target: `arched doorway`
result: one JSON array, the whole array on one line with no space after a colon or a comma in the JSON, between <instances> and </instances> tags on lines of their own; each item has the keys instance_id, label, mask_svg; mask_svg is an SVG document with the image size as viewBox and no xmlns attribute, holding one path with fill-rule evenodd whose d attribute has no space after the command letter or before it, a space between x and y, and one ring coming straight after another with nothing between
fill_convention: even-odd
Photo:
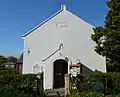
<instances>
[{"instance_id":1,"label":"arched doorway","mask_svg":"<svg viewBox=\"0 0 120 97\"><path fill-rule=\"evenodd\" d=\"M58 59L60 60L56 60L53 65L54 66L54 70L53 74L54 72L53 76L54 74L54 79L53 88L60 88L64 87L64 75L68 73L68 62L62 59Z\"/></svg>"}]
</instances>

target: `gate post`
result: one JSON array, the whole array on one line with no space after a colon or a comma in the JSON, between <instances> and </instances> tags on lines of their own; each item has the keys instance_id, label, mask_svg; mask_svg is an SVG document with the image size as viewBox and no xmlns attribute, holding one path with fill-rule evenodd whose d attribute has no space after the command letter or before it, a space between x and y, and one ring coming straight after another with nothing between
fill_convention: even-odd
<instances>
[{"instance_id":1,"label":"gate post","mask_svg":"<svg viewBox=\"0 0 120 97\"><path fill-rule=\"evenodd\" d=\"M65 97L68 97L66 96L70 94L69 83L69 74L65 74Z\"/></svg>"},{"instance_id":2,"label":"gate post","mask_svg":"<svg viewBox=\"0 0 120 97\"><path fill-rule=\"evenodd\" d=\"M42 96L43 97L43 72L42 72L38 74L37 77L38 78L37 81L37 85L40 95L40 97Z\"/></svg>"},{"instance_id":3,"label":"gate post","mask_svg":"<svg viewBox=\"0 0 120 97\"><path fill-rule=\"evenodd\" d=\"M40 95L43 96L43 72L41 73L40 86Z\"/></svg>"}]
</instances>

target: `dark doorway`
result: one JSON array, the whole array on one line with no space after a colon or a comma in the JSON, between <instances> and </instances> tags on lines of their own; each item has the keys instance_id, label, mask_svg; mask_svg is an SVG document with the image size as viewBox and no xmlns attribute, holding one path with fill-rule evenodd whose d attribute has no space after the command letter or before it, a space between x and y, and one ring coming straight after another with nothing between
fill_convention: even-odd
<instances>
[{"instance_id":1,"label":"dark doorway","mask_svg":"<svg viewBox=\"0 0 120 97\"><path fill-rule=\"evenodd\" d=\"M68 73L68 62L62 59L58 59L60 60L56 60L53 65L54 65L54 81L53 88L60 88L64 87L64 75Z\"/></svg>"}]
</instances>

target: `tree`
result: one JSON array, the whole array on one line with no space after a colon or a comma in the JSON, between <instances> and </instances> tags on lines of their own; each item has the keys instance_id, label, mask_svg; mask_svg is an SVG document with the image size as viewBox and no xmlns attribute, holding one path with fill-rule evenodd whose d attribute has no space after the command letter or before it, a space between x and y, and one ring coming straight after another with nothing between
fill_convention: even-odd
<instances>
[{"instance_id":1,"label":"tree","mask_svg":"<svg viewBox=\"0 0 120 97\"><path fill-rule=\"evenodd\" d=\"M94 32L91 36L92 39L96 44L95 50L98 54L103 56L106 57L107 61L109 61L110 64L119 65L120 65L120 0L110 0L107 2L108 8L109 6L109 10L108 12L105 20L105 24L104 27L97 27L93 28Z\"/></svg>"},{"instance_id":2,"label":"tree","mask_svg":"<svg viewBox=\"0 0 120 97\"><path fill-rule=\"evenodd\" d=\"M0 55L0 65L5 64L3 63L7 62L7 58L3 57L5 56Z\"/></svg>"},{"instance_id":3,"label":"tree","mask_svg":"<svg viewBox=\"0 0 120 97\"><path fill-rule=\"evenodd\" d=\"M0 75L5 75L10 74L8 75L12 74L16 74L17 72L13 69L9 69L5 68L5 64L10 65L12 63L16 64L17 60L17 58L13 56L11 56L7 57L7 58L1 55L0 58Z\"/></svg>"},{"instance_id":4,"label":"tree","mask_svg":"<svg viewBox=\"0 0 120 97\"><path fill-rule=\"evenodd\" d=\"M4 63L8 62L7 61L7 58L3 57L5 56L0 55L0 71L4 69Z\"/></svg>"},{"instance_id":5,"label":"tree","mask_svg":"<svg viewBox=\"0 0 120 97\"><path fill-rule=\"evenodd\" d=\"M7 59L7 62L11 62L16 63L18 59L17 58L13 56L9 56Z\"/></svg>"}]
</instances>

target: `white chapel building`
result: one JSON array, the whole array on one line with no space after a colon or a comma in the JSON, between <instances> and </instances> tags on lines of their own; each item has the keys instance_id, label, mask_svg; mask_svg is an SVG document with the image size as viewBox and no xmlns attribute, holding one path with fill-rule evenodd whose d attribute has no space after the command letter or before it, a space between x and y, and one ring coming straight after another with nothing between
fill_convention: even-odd
<instances>
[{"instance_id":1,"label":"white chapel building","mask_svg":"<svg viewBox=\"0 0 120 97\"><path fill-rule=\"evenodd\" d=\"M91 39L91 35L93 32L93 28L94 26L86 22L79 17L72 13L68 10L67 9L65 5L62 5L60 10L47 19L37 26L27 33L23 35L24 43L23 62L23 73L35 73L44 72L44 89L48 89L64 87L64 76L66 73L70 73L70 65L75 64L83 64L82 70L83 75L89 73L89 70L92 71L98 70L104 72L106 72L106 61L104 57L98 55L94 50L95 44ZM90 70L85 69L84 67L88 68Z\"/></svg>"}]
</instances>

